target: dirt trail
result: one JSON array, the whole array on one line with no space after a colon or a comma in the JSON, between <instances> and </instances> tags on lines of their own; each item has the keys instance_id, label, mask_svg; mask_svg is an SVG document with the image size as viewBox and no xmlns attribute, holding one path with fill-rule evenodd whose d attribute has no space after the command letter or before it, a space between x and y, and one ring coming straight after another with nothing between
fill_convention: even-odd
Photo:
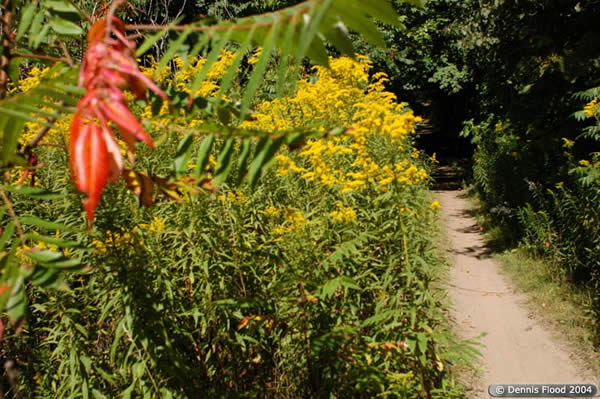
<instances>
[{"instance_id":1,"label":"dirt trail","mask_svg":"<svg viewBox=\"0 0 600 399\"><path fill-rule=\"evenodd\" d=\"M454 257L454 266L450 275L449 292L454 301L453 315L459 333L465 338L475 337L484 332L488 334L480 340L483 344L481 366L485 373L473 383L469 398L491 398L487 392L489 384L530 383L595 383L592 379L584 374L576 365L573 356L564 345L545 328L539 318L524 307L525 297L514 292L512 284L499 273L499 267L491 257L474 219L468 215L469 204L464 198L461 191L439 191L435 193L442 206L442 213L450 242L450 250Z\"/></svg>"}]
</instances>

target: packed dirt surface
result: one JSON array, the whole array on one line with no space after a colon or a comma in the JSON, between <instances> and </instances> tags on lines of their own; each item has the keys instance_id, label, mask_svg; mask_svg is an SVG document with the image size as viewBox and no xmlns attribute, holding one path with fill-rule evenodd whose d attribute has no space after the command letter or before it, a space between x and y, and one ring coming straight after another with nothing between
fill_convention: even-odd
<instances>
[{"instance_id":1,"label":"packed dirt surface","mask_svg":"<svg viewBox=\"0 0 600 399\"><path fill-rule=\"evenodd\" d=\"M454 265L451 271L448 290L454 302L452 314L458 334L465 338L472 338L484 333L488 334L481 338L483 356L479 364L484 374L464 383L473 389L468 394L468 398L490 398L487 387L491 384L533 384L592 383L596 382L582 371L581 366L563 343L545 327L539 317L524 307L525 297L514 292L512 284L499 273L499 267L492 258L475 221L468 213L470 206L461 191L437 191L435 195L442 205L442 215L450 242L449 249L454 258Z\"/></svg>"}]
</instances>

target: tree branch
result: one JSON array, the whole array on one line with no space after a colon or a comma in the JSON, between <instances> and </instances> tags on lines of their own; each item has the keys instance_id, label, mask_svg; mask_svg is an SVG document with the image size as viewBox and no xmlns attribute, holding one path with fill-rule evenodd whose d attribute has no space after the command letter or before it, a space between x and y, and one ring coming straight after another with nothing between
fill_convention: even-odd
<instances>
[{"instance_id":1,"label":"tree branch","mask_svg":"<svg viewBox=\"0 0 600 399\"><path fill-rule=\"evenodd\" d=\"M94 21L89 14L88 14L81 9L75 2L71 0L66 0L75 8L76 8L79 13L83 15L88 22L93 23L94 23Z\"/></svg>"},{"instance_id":2,"label":"tree branch","mask_svg":"<svg viewBox=\"0 0 600 399\"><path fill-rule=\"evenodd\" d=\"M52 128L49 126L43 126L39 131L29 142L29 143L22 147L19 153L22 154L26 154L30 152L33 148L37 147L39 143ZM49 118L47 122L51 125L55 123L57 118ZM60 106L64 105L64 101L59 101L58 104Z\"/></svg>"},{"instance_id":3,"label":"tree branch","mask_svg":"<svg viewBox=\"0 0 600 399\"><path fill-rule=\"evenodd\" d=\"M7 93L7 89L9 77L9 66L11 59L10 49L13 47L13 34L12 30L14 5L12 0L5 0L3 6L3 14L1 18L2 29L1 33L0 62L0 99L6 98Z\"/></svg>"},{"instance_id":4,"label":"tree branch","mask_svg":"<svg viewBox=\"0 0 600 399\"><path fill-rule=\"evenodd\" d=\"M58 42L64 54L66 59L67 59L67 63L70 67L74 67L75 65L71 56L64 42L62 40Z\"/></svg>"}]
</instances>

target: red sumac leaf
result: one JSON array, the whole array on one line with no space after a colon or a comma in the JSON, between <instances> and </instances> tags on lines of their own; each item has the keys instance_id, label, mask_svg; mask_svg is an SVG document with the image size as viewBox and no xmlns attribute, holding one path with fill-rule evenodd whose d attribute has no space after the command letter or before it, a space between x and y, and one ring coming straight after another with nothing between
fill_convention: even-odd
<instances>
[{"instance_id":1,"label":"red sumac leaf","mask_svg":"<svg viewBox=\"0 0 600 399\"><path fill-rule=\"evenodd\" d=\"M117 17L112 16L109 24L106 17L93 24L88 33L88 47L83 57L79 80L79 84L86 89L86 94L80 101L71 125L71 134L69 148L71 170L77 189L88 195L84 207L91 222L103 190L108 181L117 181L123 169L123 160L109 123L113 122L118 128L131 153L135 152L135 142L142 141L153 148L153 141L140 122L130 111L122 89L129 87L137 98L145 99L147 91L152 90L168 102L167 96L147 77L139 70L135 56L136 42L126 38L125 23ZM140 182L137 193L144 204L152 204L153 183L148 177L140 179L140 175L136 177Z\"/></svg>"},{"instance_id":2,"label":"red sumac leaf","mask_svg":"<svg viewBox=\"0 0 600 399\"><path fill-rule=\"evenodd\" d=\"M94 217L94 211L97 206L103 190L109 178L110 172L110 158L101 127L92 123L88 123L81 128L73 129L70 140L71 156L71 167L74 174L75 182L77 189L87 195L87 199L84 202L84 207L91 222Z\"/></svg>"}]
</instances>

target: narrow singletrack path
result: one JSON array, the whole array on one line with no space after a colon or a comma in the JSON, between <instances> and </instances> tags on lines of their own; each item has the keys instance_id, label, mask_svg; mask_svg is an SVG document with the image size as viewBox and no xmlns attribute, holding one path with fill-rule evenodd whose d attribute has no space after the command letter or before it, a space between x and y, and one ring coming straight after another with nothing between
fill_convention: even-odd
<instances>
[{"instance_id":1,"label":"narrow singletrack path","mask_svg":"<svg viewBox=\"0 0 600 399\"><path fill-rule=\"evenodd\" d=\"M511 283L500 274L498 266L486 246L479 228L468 212L470 205L461 191L437 191L435 195L442 205L442 215L450 243L449 250L453 256L454 264L450 274L449 293L455 303L452 313L458 334L465 338L477 337L484 332L481 365L484 374L471 383L473 390L468 393L469 398L489 398L488 389L489 384L507 384L518 383L525 384L596 383L585 372L577 367L577 363L565 344L547 330L538 316L524 308L526 296L515 293Z\"/></svg>"}]
</instances>

